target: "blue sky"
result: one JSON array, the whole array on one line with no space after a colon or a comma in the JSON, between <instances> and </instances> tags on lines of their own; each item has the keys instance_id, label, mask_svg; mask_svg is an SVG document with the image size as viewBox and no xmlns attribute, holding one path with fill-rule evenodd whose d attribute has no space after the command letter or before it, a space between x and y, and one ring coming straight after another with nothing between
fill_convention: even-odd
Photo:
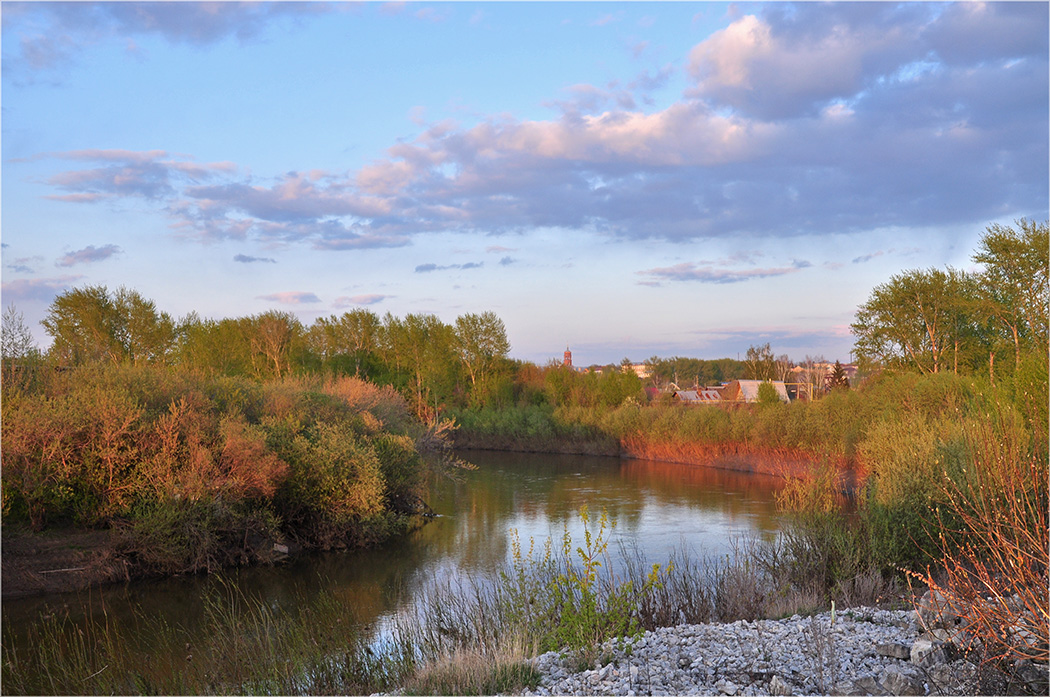
<instances>
[{"instance_id":1,"label":"blue sky","mask_svg":"<svg viewBox=\"0 0 1050 697\"><path fill-rule=\"evenodd\" d=\"M849 323L874 286L905 269L952 266L965 269L986 225L1048 217L1048 3L395 3L2 3L2 301L21 310L42 346L48 341L38 323L58 292L89 284L134 288L173 316L237 317L280 308L306 322L359 307L383 314L434 313L447 323L462 313L492 310L505 320L513 356L542 363L571 347L578 364L644 360L650 356L734 357L768 341L776 354L850 359Z\"/></svg>"}]
</instances>

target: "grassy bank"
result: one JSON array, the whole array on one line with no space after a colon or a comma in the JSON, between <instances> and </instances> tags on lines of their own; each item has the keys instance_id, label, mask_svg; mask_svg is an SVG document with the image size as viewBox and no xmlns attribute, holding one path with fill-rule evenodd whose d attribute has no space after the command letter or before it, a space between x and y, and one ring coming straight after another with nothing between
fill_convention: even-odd
<instances>
[{"instance_id":1,"label":"grassy bank","mask_svg":"<svg viewBox=\"0 0 1050 697\"><path fill-rule=\"evenodd\" d=\"M421 464L414 442L420 430L398 393L354 378L327 379L302 377L262 382L242 378L207 376L155 367L97 365L67 370L44 368L3 383L2 502L4 525L27 525L38 531L52 527L103 528L119 530L121 551L141 574L213 571L224 566L270 559L275 543L322 549L370 544L408 529L417 506Z\"/></svg>"}]
</instances>

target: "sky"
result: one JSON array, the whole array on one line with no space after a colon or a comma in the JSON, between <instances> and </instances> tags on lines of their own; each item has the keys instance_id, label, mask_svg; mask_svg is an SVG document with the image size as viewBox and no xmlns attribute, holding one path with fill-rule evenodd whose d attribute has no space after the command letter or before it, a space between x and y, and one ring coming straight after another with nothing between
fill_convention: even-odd
<instances>
[{"instance_id":1,"label":"sky","mask_svg":"<svg viewBox=\"0 0 1050 697\"><path fill-rule=\"evenodd\" d=\"M578 366L661 357L734 358L767 341L776 355L850 360L850 323L875 286L906 270L950 267L975 271L971 257L988 225L1050 218L1048 3L883 3L548 2L268 3L2 2L0 219L2 302L19 310L42 348L51 343L39 323L57 294L91 284L136 290L172 316L241 317L276 309L293 313L304 323L363 307L381 316L431 312L448 324L461 314L494 311L505 323L513 357L544 364L569 347Z\"/></svg>"}]
</instances>

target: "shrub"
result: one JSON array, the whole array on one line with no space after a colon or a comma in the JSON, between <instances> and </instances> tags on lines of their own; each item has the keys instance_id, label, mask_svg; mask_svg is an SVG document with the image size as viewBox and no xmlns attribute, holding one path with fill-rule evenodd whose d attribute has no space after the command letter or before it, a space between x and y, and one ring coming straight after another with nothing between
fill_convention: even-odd
<instances>
[{"instance_id":1,"label":"shrub","mask_svg":"<svg viewBox=\"0 0 1050 697\"><path fill-rule=\"evenodd\" d=\"M967 441L975 454L972 464L954 478L946 478L942 485L944 515L939 517L942 562L939 569L911 575L939 592L962 619L958 630L978 639L984 666L1010 677L1018 661L1033 660L1045 664L1050 658L1050 576L1050 554L1048 469L1046 452L1031 454L1023 440L1003 437L1001 429L994 427L994 413L988 423L974 424L967 429Z\"/></svg>"}]
</instances>

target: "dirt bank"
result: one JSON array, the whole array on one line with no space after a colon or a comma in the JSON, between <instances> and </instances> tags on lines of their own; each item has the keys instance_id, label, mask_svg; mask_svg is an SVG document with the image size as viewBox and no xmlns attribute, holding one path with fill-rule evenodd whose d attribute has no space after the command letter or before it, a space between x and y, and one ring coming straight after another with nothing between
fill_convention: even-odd
<instances>
[{"instance_id":1,"label":"dirt bank","mask_svg":"<svg viewBox=\"0 0 1050 697\"><path fill-rule=\"evenodd\" d=\"M0 593L4 599L40 594L68 592L105 584L130 580L129 564L117 553L114 534L107 530L57 530L38 533L5 525L0 534Z\"/></svg>"}]
</instances>

